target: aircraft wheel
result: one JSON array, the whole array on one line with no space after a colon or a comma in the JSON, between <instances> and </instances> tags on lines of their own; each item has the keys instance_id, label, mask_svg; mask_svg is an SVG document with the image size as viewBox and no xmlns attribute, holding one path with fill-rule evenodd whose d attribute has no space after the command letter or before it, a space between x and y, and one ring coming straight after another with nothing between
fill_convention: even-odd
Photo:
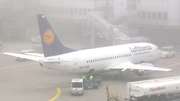
<instances>
[{"instance_id":1,"label":"aircraft wheel","mask_svg":"<svg viewBox=\"0 0 180 101\"><path fill-rule=\"evenodd\" d=\"M165 94L159 96L159 101L167 101L167 98Z\"/></svg>"},{"instance_id":2,"label":"aircraft wheel","mask_svg":"<svg viewBox=\"0 0 180 101\"><path fill-rule=\"evenodd\" d=\"M156 101L156 96L151 96L149 99L149 101Z\"/></svg>"},{"instance_id":3,"label":"aircraft wheel","mask_svg":"<svg viewBox=\"0 0 180 101\"><path fill-rule=\"evenodd\" d=\"M87 86L83 89L87 90L89 88Z\"/></svg>"},{"instance_id":4,"label":"aircraft wheel","mask_svg":"<svg viewBox=\"0 0 180 101\"><path fill-rule=\"evenodd\" d=\"M16 61L20 61L19 56L18 58L17 56Z\"/></svg>"},{"instance_id":5,"label":"aircraft wheel","mask_svg":"<svg viewBox=\"0 0 180 101\"><path fill-rule=\"evenodd\" d=\"M100 81L98 85L102 85L102 81Z\"/></svg>"},{"instance_id":6,"label":"aircraft wheel","mask_svg":"<svg viewBox=\"0 0 180 101\"><path fill-rule=\"evenodd\" d=\"M93 86L94 89L98 89L98 86Z\"/></svg>"},{"instance_id":7,"label":"aircraft wheel","mask_svg":"<svg viewBox=\"0 0 180 101\"><path fill-rule=\"evenodd\" d=\"M84 91L81 95L81 96L84 95Z\"/></svg>"}]
</instances>

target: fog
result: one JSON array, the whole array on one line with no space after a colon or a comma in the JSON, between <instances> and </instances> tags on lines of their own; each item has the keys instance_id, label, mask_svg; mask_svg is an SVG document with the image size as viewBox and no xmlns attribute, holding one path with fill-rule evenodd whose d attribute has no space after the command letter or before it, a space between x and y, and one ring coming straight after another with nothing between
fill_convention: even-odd
<instances>
[{"instance_id":1,"label":"fog","mask_svg":"<svg viewBox=\"0 0 180 101\"><path fill-rule=\"evenodd\" d=\"M30 42L31 37L38 36L39 32L36 15L39 14L46 14L51 23L55 28L54 28L58 34L63 34L82 35L86 34L91 31L92 28L96 30L92 34L100 33L103 37L105 32L101 32L101 30L105 30L109 28L101 28L105 26L100 25L94 26L90 25L88 16L95 12L101 12L100 16L104 19L110 24L114 26L123 26L119 28L121 32L125 34L130 37L135 37L141 35L149 38L152 42L164 45L168 44L169 45L179 45L178 37L179 38L178 30L179 24L179 16L176 12L179 10L175 8L174 9L166 7L168 5L170 6L174 4L175 7L178 7L176 1L172 1L169 5L167 1L164 1L164 5L160 5L161 4L161 0L158 2L153 1L149 2L146 0L141 0L136 2L136 0L129 0L125 1L121 0L102 0L104 1L98 0L85 0L83 1L77 0L72 1L68 0L64 1L60 0L56 0L52 2L47 0L32 0L34 1L22 0L17 1L11 0L0 0L1 6L1 24L0 29L1 27L0 39L3 41L9 41L7 42L16 41L21 41ZM104 38L108 41L111 39ZM97 20L96 24L99 22ZM153 5L156 5L154 8Z\"/></svg>"},{"instance_id":2,"label":"fog","mask_svg":"<svg viewBox=\"0 0 180 101\"><path fill-rule=\"evenodd\" d=\"M123 101L126 101L124 99L130 97L127 92L127 82L161 78L166 77L177 76L179 75L180 39L180 0L0 0L0 77L0 91L0 101L16 101L20 99L23 101L28 101L37 100L42 101L46 100L53 101L103 101L107 100L106 86L112 87L117 96ZM130 76L125 68L106 73L99 74L103 79L102 84L99 88L86 90L84 96L71 96L71 90L69 82L74 78L79 77L79 75L72 75L72 73L66 74L62 72L54 71L42 68L41 60L35 62L27 60L17 61L17 57L11 57L4 55L4 52L13 52L17 53L23 50L31 49L39 53L43 53L40 34L37 17L37 14L45 14L53 29L64 46L70 47L76 50L80 50L103 47L120 45L124 44L144 42L151 43L159 47L158 50L165 46L170 46L174 53L169 56L164 56L163 59L159 57L157 63L153 61L153 64L158 67L169 68L174 70L171 72L152 72L151 76L149 70L140 69L136 70L130 69ZM144 47L136 46L132 48L136 51L150 50L153 48L149 45ZM73 57L74 63L71 63L72 67L75 65L81 69L91 67L88 65L79 67L78 61ZM105 58L86 60L86 56L83 61L87 64L91 62L94 63ZM111 56L106 60L111 59L119 58L118 56ZM56 59L58 60L51 64L57 63L60 64L60 58ZM67 60L65 58L66 63L70 63L69 57ZM144 61L143 59L138 64L142 65ZM88 75L95 70L89 70ZM66 69L70 70L68 66L65 63ZM146 55L149 57L156 57L153 55ZM97 54L91 53L95 58ZM128 59L120 61L121 63L128 60ZM151 53L149 52L145 52L142 54ZM100 64L104 66L105 62ZM114 66L114 64L112 65L108 64L108 66ZM132 55L128 54L127 58ZM127 48L131 50L131 47ZM106 49L102 53L107 51ZM135 55L141 55L140 53ZM59 91L60 87L62 91ZM132 54L134 54L132 50Z\"/></svg>"}]
</instances>

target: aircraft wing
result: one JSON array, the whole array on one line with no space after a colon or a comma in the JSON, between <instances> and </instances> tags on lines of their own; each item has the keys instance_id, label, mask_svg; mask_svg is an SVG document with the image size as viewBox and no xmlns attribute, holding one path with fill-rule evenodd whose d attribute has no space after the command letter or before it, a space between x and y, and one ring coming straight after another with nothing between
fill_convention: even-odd
<instances>
[{"instance_id":1,"label":"aircraft wing","mask_svg":"<svg viewBox=\"0 0 180 101\"><path fill-rule=\"evenodd\" d=\"M123 71L128 70L143 70L158 71L171 71L172 69L161 68L159 67L154 67L154 65L150 63L135 64L128 62L129 63L124 63L120 65L116 66L113 66L109 68L106 68L106 70L119 70Z\"/></svg>"},{"instance_id":2,"label":"aircraft wing","mask_svg":"<svg viewBox=\"0 0 180 101\"><path fill-rule=\"evenodd\" d=\"M13 53L5 52L2 54L4 54L12 56L19 57L31 60L38 61L42 59L44 59L44 57L36 56L25 54L21 54Z\"/></svg>"}]
</instances>

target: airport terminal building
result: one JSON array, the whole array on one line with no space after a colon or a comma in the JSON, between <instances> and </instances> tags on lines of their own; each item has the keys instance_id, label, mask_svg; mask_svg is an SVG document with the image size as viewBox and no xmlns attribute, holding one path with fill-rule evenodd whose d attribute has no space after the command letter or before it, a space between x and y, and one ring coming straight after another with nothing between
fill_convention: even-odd
<instances>
[{"instance_id":1,"label":"airport terminal building","mask_svg":"<svg viewBox=\"0 0 180 101\"><path fill-rule=\"evenodd\" d=\"M180 29L180 0L55 0L51 1L47 0L20 0L16 1L10 0L1 0L1 9L0 13L1 19L1 27L0 25L1 30L0 34L1 38L10 40L14 39L16 40L20 39L29 40L28 38L39 34L38 29L36 17L36 13L42 13L46 14L49 19L55 22L63 24L67 26L71 25L72 28L77 25L80 26L76 33L84 33L83 29L86 29L87 15L92 12L99 11L103 13L102 17L108 21L113 24L120 25L125 25L126 34L133 33L138 33L149 37L153 39L158 36L159 37L165 36L172 41L174 41L173 44L178 42L172 38L179 37L178 33ZM131 30L129 29L137 29L135 30Z\"/></svg>"}]
</instances>

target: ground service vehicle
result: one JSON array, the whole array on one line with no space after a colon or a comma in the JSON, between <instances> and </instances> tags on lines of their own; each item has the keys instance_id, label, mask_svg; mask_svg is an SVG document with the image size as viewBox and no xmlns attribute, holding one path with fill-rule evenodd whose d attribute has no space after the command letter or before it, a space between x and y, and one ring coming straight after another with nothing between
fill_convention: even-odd
<instances>
[{"instance_id":1,"label":"ground service vehicle","mask_svg":"<svg viewBox=\"0 0 180 101\"><path fill-rule=\"evenodd\" d=\"M92 78L94 79L89 79L89 77L85 79L84 80L84 88L86 89L91 88L98 89L98 86L102 84L102 77L100 76L96 76L96 75Z\"/></svg>"},{"instance_id":2,"label":"ground service vehicle","mask_svg":"<svg viewBox=\"0 0 180 101\"><path fill-rule=\"evenodd\" d=\"M148 80L135 82L128 82L127 85L127 90L130 97L130 101L135 101L133 100L138 101L167 101L167 95L171 95L175 94L180 93L180 76L176 76L178 77L173 77L157 79Z\"/></svg>"},{"instance_id":3,"label":"ground service vehicle","mask_svg":"<svg viewBox=\"0 0 180 101\"><path fill-rule=\"evenodd\" d=\"M83 79L79 78L74 78L73 80L72 78L71 85L71 94L74 95L83 95L84 93L83 87L84 89L83 84Z\"/></svg>"},{"instance_id":4,"label":"ground service vehicle","mask_svg":"<svg viewBox=\"0 0 180 101\"><path fill-rule=\"evenodd\" d=\"M174 47L170 46L166 46L168 47L162 47L161 54L161 58L167 58L174 57Z\"/></svg>"}]
</instances>

